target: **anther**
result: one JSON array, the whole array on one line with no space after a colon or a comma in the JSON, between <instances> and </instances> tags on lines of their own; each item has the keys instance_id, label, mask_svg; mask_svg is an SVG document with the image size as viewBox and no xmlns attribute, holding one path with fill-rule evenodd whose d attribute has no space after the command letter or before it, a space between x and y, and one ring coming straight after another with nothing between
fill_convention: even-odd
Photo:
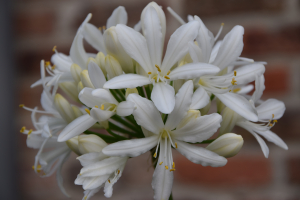
<instances>
[{"instance_id":1,"label":"anther","mask_svg":"<svg viewBox=\"0 0 300 200\"><path fill-rule=\"evenodd\" d=\"M232 82L231 80L232 85L237 85L236 82L238 82L234 79L236 78L232 78Z\"/></svg>"},{"instance_id":2,"label":"anther","mask_svg":"<svg viewBox=\"0 0 300 200\"><path fill-rule=\"evenodd\" d=\"M175 143L175 147L178 148L178 146L176 142Z\"/></svg>"},{"instance_id":3,"label":"anther","mask_svg":"<svg viewBox=\"0 0 300 200\"><path fill-rule=\"evenodd\" d=\"M103 28L103 31L106 30L106 26L101 27Z\"/></svg>"},{"instance_id":4,"label":"anther","mask_svg":"<svg viewBox=\"0 0 300 200\"><path fill-rule=\"evenodd\" d=\"M236 70L235 72L234 70L234 76L238 75L237 74Z\"/></svg>"},{"instance_id":5,"label":"anther","mask_svg":"<svg viewBox=\"0 0 300 200\"><path fill-rule=\"evenodd\" d=\"M273 120L274 124L275 123L279 122L277 120Z\"/></svg>"},{"instance_id":6,"label":"anther","mask_svg":"<svg viewBox=\"0 0 300 200\"><path fill-rule=\"evenodd\" d=\"M170 168L166 165L165 168L167 170Z\"/></svg>"},{"instance_id":7,"label":"anther","mask_svg":"<svg viewBox=\"0 0 300 200\"><path fill-rule=\"evenodd\" d=\"M102 27L97 28L101 31L102 29Z\"/></svg>"},{"instance_id":8,"label":"anther","mask_svg":"<svg viewBox=\"0 0 300 200\"><path fill-rule=\"evenodd\" d=\"M164 76L164 78L169 79L171 79L167 76Z\"/></svg>"},{"instance_id":9,"label":"anther","mask_svg":"<svg viewBox=\"0 0 300 200\"><path fill-rule=\"evenodd\" d=\"M22 133L27 129L25 128L27 127L23 126L20 131Z\"/></svg>"},{"instance_id":10,"label":"anther","mask_svg":"<svg viewBox=\"0 0 300 200\"><path fill-rule=\"evenodd\" d=\"M273 115L272 113L272 120L275 116L274 113Z\"/></svg>"},{"instance_id":11,"label":"anther","mask_svg":"<svg viewBox=\"0 0 300 200\"><path fill-rule=\"evenodd\" d=\"M170 172L175 171L175 169L170 169Z\"/></svg>"},{"instance_id":12,"label":"anther","mask_svg":"<svg viewBox=\"0 0 300 200\"><path fill-rule=\"evenodd\" d=\"M95 108L99 108L96 104L95 107Z\"/></svg>"},{"instance_id":13,"label":"anther","mask_svg":"<svg viewBox=\"0 0 300 200\"><path fill-rule=\"evenodd\" d=\"M37 165L37 169L36 170L38 173L41 172L41 167L42 169L41 165ZM32 169L35 170L35 166L32 166Z\"/></svg>"},{"instance_id":14,"label":"anther","mask_svg":"<svg viewBox=\"0 0 300 200\"><path fill-rule=\"evenodd\" d=\"M168 75L172 72L169 70L167 74Z\"/></svg>"},{"instance_id":15,"label":"anther","mask_svg":"<svg viewBox=\"0 0 300 200\"><path fill-rule=\"evenodd\" d=\"M155 65L155 66L160 73L161 71L161 70L159 66L157 65Z\"/></svg>"},{"instance_id":16,"label":"anther","mask_svg":"<svg viewBox=\"0 0 300 200\"><path fill-rule=\"evenodd\" d=\"M267 126L272 127L274 125L271 123Z\"/></svg>"},{"instance_id":17,"label":"anther","mask_svg":"<svg viewBox=\"0 0 300 200\"><path fill-rule=\"evenodd\" d=\"M20 104L19 107L23 108L25 105L24 104Z\"/></svg>"},{"instance_id":18,"label":"anther","mask_svg":"<svg viewBox=\"0 0 300 200\"><path fill-rule=\"evenodd\" d=\"M45 67L49 66L50 65L51 65L50 61L45 61Z\"/></svg>"},{"instance_id":19,"label":"anther","mask_svg":"<svg viewBox=\"0 0 300 200\"><path fill-rule=\"evenodd\" d=\"M85 111L90 115L90 110L86 108L85 107Z\"/></svg>"},{"instance_id":20,"label":"anther","mask_svg":"<svg viewBox=\"0 0 300 200\"><path fill-rule=\"evenodd\" d=\"M104 110L104 105L102 104L100 109L103 110Z\"/></svg>"},{"instance_id":21,"label":"anther","mask_svg":"<svg viewBox=\"0 0 300 200\"><path fill-rule=\"evenodd\" d=\"M111 183L109 179L108 178L108 182Z\"/></svg>"},{"instance_id":22,"label":"anther","mask_svg":"<svg viewBox=\"0 0 300 200\"><path fill-rule=\"evenodd\" d=\"M85 196L84 199L86 200L87 198L87 196Z\"/></svg>"},{"instance_id":23,"label":"anther","mask_svg":"<svg viewBox=\"0 0 300 200\"><path fill-rule=\"evenodd\" d=\"M118 174L120 174L120 170L118 170Z\"/></svg>"},{"instance_id":24,"label":"anther","mask_svg":"<svg viewBox=\"0 0 300 200\"><path fill-rule=\"evenodd\" d=\"M28 133L28 137L32 132L33 130L31 128Z\"/></svg>"},{"instance_id":25,"label":"anther","mask_svg":"<svg viewBox=\"0 0 300 200\"><path fill-rule=\"evenodd\" d=\"M57 46L54 46L52 50L54 53L56 50Z\"/></svg>"},{"instance_id":26,"label":"anther","mask_svg":"<svg viewBox=\"0 0 300 200\"><path fill-rule=\"evenodd\" d=\"M51 70L54 70L56 67L56 65L53 65L51 68Z\"/></svg>"},{"instance_id":27,"label":"anther","mask_svg":"<svg viewBox=\"0 0 300 200\"><path fill-rule=\"evenodd\" d=\"M159 165L160 165L164 162L160 162Z\"/></svg>"},{"instance_id":28,"label":"anther","mask_svg":"<svg viewBox=\"0 0 300 200\"><path fill-rule=\"evenodd\" d=\"M151 73L153 72L148 72L149 75L153 74Z\"/></svg>"},{"instance_id":29,"label":"anther","mask_svg":"<svg viewBox=\"0 0 300 200\"><path fill-rule=\"evenodd\" d=\"M173 161L172 168L175 169L175 163Z\"/></svg>"},{"instance_id":30,"label":"anther","mask_svg":"<svg viewBox=\"0 0 300 200\"><path fill-rule=\"evenodd\" d=\"M157 155L155 152L153 156L155 159Z\"/></svg>"},{"instance_id":31,"label":"anther","mask_svg":"<svg viewBox=\"0 0 300 200\"><path fill-rule=\"evenodd\" d=\"M233 89L234 94L235 93L241 90L241 88L235 88L237 89Z\"/></svg>"}]
</instances>

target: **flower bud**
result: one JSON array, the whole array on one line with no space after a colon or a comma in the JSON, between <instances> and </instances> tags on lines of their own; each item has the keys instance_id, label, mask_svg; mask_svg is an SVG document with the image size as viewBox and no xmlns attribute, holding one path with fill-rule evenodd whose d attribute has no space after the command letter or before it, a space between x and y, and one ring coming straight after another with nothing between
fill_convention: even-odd
<instances>
[{"instance_id":1,"label":"flower bud","mask_svg":"<svg viewBox=\"0 0 300 200\"><path fill-rule=\"evenodd\" d=\"M123 74L122 68L121 68L120 64L113 56L107 55L105 59L105 67L107 72L107 76L109 80L110 79L116 76L118 76L122 74Z\"/></svg>"},{"instance_id":2,"label":"flower bud","mask_svg":"<svg viewBox=\"0 0 300 200\"><path fill-rule=\"evenodd\" d=\"M230 108L226 107L227 108L223 109L222 115L222 119L221 126L219 131L219 135L225 134L226 133L231 132L240 116L232 110Z\"/></svg>"},{"instance_id":3,"label":"flower bud","mask_svg":"<svg viewBox=\"0 0 300 200\"><path fill-rule=\"evenodd\" d=\"M78 155L82 155L81 154L78 147L78 136L74 137L66 141L67 146L74 152Z\"/></svg>"},{"instance_id":4,"label":"flower bud","mask_svg":"<svg viewBox=\"0 0 300 200\"><path fill-rule=\"evenodd\" d=\"M139 94L137 88L127 88L126 91L125 95L126 97L127 98L129 94L130 94L134 93Z\"/></svg>"},{"instance_id":5,"label":"flower bud","mask_svg":"<svg viewBox=\"0 0 300 200\"><path fill-rule=\"evenodd\" d=\"M223 102L218 99L220 98L216 98L217 110L218 113L222 113L223 109L226 107L224 103Z\"/></svg>"},{"instance_id":6,"label":"flower bud","mask_svg":"<svg viewBox=\"0 0 300 200\"><path fill-rule=\"evenodd\" d=\"M81 81L79 83L78 81L77 90L79 94L80 92L84 87Z\"/></svg>"},{"instance_id":7,"label":"flower bud","mask_svg":"<svg viewBox=\"0 0 300 200\"><path fill-rule=\"evenodd\" d=\"M59 87L71 98L73 99L71 100L78 101L78 96L77 83L75 82L63 82L59 84Z\"/></svg>"},{"instance_id":8,"label":"flower bud","mask_svg":"<svg viewBox=\"0 0 300 200\"><path fill-rule=\"evenodd\" d=\"M93 88L94 88L94 87L90 79L88 72L88 70L83 70L80 74L81 81L84 87Z\"/></svg>"},{"instance_id":9,"label":"flower bud","mask_svg":"<svg viewBox=\"0 0 300 200\"><path fill-rule=\"evenodd\" d=\"M214 141L205 148L216 153L219 155L224 157L227 158L235 156L240 150L243 145L244 142L242 136L232 133L228 133L221 136Z\"/></svg>"},{"instance_id":10,"label":"flower bud","mask_svg":"<svg viewBox=\"0 0 300 200\"><path fill-rule=\"evenodd\" d=\"M81 135L79 136L78 137L78 147L81 154L84 154L92 152L101 152L103 148L107 146L107 144L104 140L99 137L95 135Z\"/></svg>"},{"instance_id":11,"label":"flower bud","mask_svg":"<svg viewBox=\"0 0 300 200\"><path fill-rule=\"evenodd\" d=\"M97 58L95 58L97 62L96 62L100 67L104 75L106 76L107 74L105 67L105 55L101 52L99 52L96 57Z\"/></svg>"},{"instance_id":12,"label":"flower bud","mask_svg":"<svg viewBox=\"0 0 300 200\"><path fill-rule=\"evenodd\" d=\"M75 64L72 64L70 69L71 73L72 76L76 83L77 83L81 80L80 78L80 74L82 70L81 67L74 63Z\"/></svg>"},{"instance_id":13,"label":"flower bud","mask_svg":"<svg viewBox=\"0 0 300 200\"><path fill-rule=\"evenodd\" d=\"M131 57L126 53L118 39L117 34L115 28L115 26L112 26L104 32L104 35L103 35L106 47L107 53L110 55L114 56L118 61L122 67L123 71L126 73L133 73L134 71L133 61Z\"/></svg>"},{"instance_id":14,"label":"flower bud","mask_svg":"<svg viewBox=\"0 0 300 200\"><path fill-rule=\"evenodd\" d=\"M83 115L82 111L80 110L81 109L76 106L73 105L71 106L73 110L76 117L77 118Z\"/></svg>"},{"instance_id":15,"label":"flower bud","mask_svg":"<svg viewBox=\"0 0 300 200\"><path fill-rule=\"evenodd\" d=\"M60 113L61 117L69 123L75 119L76 117L76 116L70 104L62 95L58 94L56 94L54 99L54 103L57 110Z\"/></svg>"}]
</instances>

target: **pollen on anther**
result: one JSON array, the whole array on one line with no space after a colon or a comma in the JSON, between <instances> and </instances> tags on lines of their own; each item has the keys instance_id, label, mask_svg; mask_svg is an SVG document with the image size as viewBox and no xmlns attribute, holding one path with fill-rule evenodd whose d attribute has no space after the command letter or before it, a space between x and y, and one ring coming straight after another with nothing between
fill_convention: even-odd
<instances>
[{"instance_id":1,"label":"pollen on anther","mask_svg":"<svg viewBox=\"0 0 300 200\"><path fill-rule=\"evenodd\" d=\"M106 30L106 26L101 27L103 28L103 31Z\"/></svg>"},{"instance_id":2,"label":"pollen on anther","mask_svg":"<svg viewBox=\"0 0 300 200\"><path fill-rule=\"evenodd\" d=\"M169 70L167 74L168 75L172 72Z\"/></svg>"},{"instance_id":3,"label":"pollen on anther","mask_svg":"<svg viewBox=\"0 0 300 200\"><path fill-rule=\"evenodd\" d=\"M28 133L28 137L32 132L33 130L31 128Z\"/></svg>"},{"instance_id":4,"label":"pollen on anther","mask_svg":"<svg viewBox=\"0 0 300 200\"><path fill-rule=\"evenodd\" d=\"M160 162L159 165L160 165L164 162Z\"/></svg>"},{"instance_id":5,"label":"pollen on anther","mask_svg":"<svg viewBox=\"0 0 300 200\"><path fill-rule=\"evenodd\" d=\"M99 108L96 104L95 107L95 108Z\"/></svg>"},{"instance_id":6,"label":"pollen on anther","mask_svg":"<svg viewBox=\"0 0 300 200\"><path fill-rule=\"evenodd\" d=\"M165 168L167 170L170 168L166 165Z\"/></svg>"},{"instance_id":7,"label":"pollen on anther","mask_svg":"<svg viewBox=\"0 0 300 200\"><path fill-rule=\"evenodd\" d=\"M175 171L175 169L170 169L170 172Z\"/></svg>"},{"instance_id":8,"label":"pollen on anther","mask_svg":"<svg viewBox=\"0 0 300 200\"><path fill-rule=\"evenodd\" d=\"M279 122L277 120L273 120L274 124L275 123Z\"/></svg>"},{"instance_id":9,"label":"pollen on anther","mask_svg":"<svg viewBox=\"0 0 300 200\"><path fill-rule=\"evenodd\" d=\"M52 51L56 52L55 51L57 47L58 46L54 46L52 50Z\"/></svg>"},{"instance_id":10,"label":"pollen on anther","mask_svg":"<svg viewBox=\"0 0 300 200\"><path fill-rule=\"evenodd\" d=\"M231 84L234 85L238 85L236 84L237 80L236 82L235 78L232 78Z\"/></svg>"},{"instance_id":11,"label":"pollen on anther","mask_svg":"<svg viewBox=\"0 0 300 200\"><path fill-rule=\"evenodd\" d=\"M100 108L102 110L104 110L104 105L102 104Z\"/></svg>"},{"instance_id":12,"label":"pollen on anther","mask_svg":"<svg viewBox=\"0 0 300 200\"><path fill-rule=\"evenodd\" d=\"M175 163L173 161L172 168L175 169Z\"/></svg>"},{"instance_id":13,"label":"pollen on anther","mask_svg":"<svg viewBox=\"0 0 300 200\"><path fill-rule=\"evenodd\" d=\"M118 174L120 174L120 170L118 170Z\"/></svg>"},{"instance_id":14,"label":"pollen on anther","mask_svg":"<svg viewBox=\"0 0 300 200\"><path fill-rule=\"evenodd\" d=\"M23 126L20 131L22 133L27 129L25 128L27 127Z\"/></svg>"},{"instance_id":15,"label":"pollen on anther","mask_svg":"<svg viewBox=\"0 0 300 200\"><path fill-rule=\"evenodd\" d=\"M23 108L25 105L24 104L20 104L19 107Z\"/></svg>"},{"instance_id":16,"label":"pollen on anther","mask_svg":"<svg viewBox=\"0 0 300 200\"><path fill-rule=\"evenodd\" d=\"M151 75L152 73L153 72L148 72L148 75Z\"/></svg>"},{"instance_id":17,"label":"pollen on anther","mask_svg":"<svg viewBox=\"0 0 300 200\"><path fill-rule=\"evenodd\" d=\"M224 23L221 23L221 26L224 26Z\"/></svg>"},{"instance_id":18,"label":"pollen on anther","mask_svg":"<svg viewBox=\"0 0 300 200\"><path fill-rule=\"evenodd\" d=\"M108 182L111 183L109 179L108 178Z\"/></svg>"},{"instance_id":19,"label":"pollen on anther","mask_svg":"<svg viewBox=\"0 0 300 200\"><path fill-rule=\"evenodd\" d=\"M102 29L102 27L97 28L101 31Z\"/></svg>"},{"instance_id":20,"label":"pollen on anther","mask_svg":"<svg viewBox=\"0 0 300 200\"><path fill-rule=\"evenodd\" d=\"M157 155L155 152L153 156L155 158Z\"/></svg>"},{"instance_id":21,"label":"pollen on anther","mask_svg":"<svg viewBox=\"0 0 300 200\"><path fill-rule=\"evenodd\" d=\"M84 199L86 200L87 198L87 196L85 196Z\"/></svg>"},{"instance_id":22,"label":"pollen on anther","mask_svg":"<svg viewBox=\"0 0 300 200\"><path fill-rule=\"evenodd\" d=\"M45 61L45 67L49 66L50 65L51 65L50 61Z\"/></svg>"},{"instance_id":23,"label":"pollen on anther","mask_svg":"<svg viewBox=\"0 0 300 200\"><path fill-rule=\"evenodd\" d=\"M234 76L238 75L237 74L236 70L235 72L234 70Z\"/></svg>"},{"instance_id":24,"label":"pollen on anther","mask_svg":"<svg viewBox=\"0 0 300 200\"><path fill-rule=\"evenodd\" d=\"M54 70L56 67L56 65L53 65L51 68L51 70Z\"/></svg>"},{"instance_id":25,"label":"pollen on anther","mask_svg":"<svg viewBox=\"0 0 300 200\"><path fill-rule=\"evenodd\" d=\"M167 76L164 76L164 78L169 79L171 79Z\"/></svg>"},{"instance_id":26,"label":"pollen on anther","mask_svg":"<svg viewBox=\"0 0 300 200\"><path fill-rule=\"evenodd\" d=\"M86 108L85 107L85 111L89 114L90 114L90 110Z\"/></svg>"},{"instance_id":27,"label":"pollen on anther","mask_svg":"<svg viewBox=\"0 0 300 200\"><path fill-rule=\"evenodd\" d=\"M159 66L157 65L155 65L155 66L160 73L161 71L161 70Z\"/></svg>"},{"instance_id":28,"label":"pollen on anther","mask_svg":"<svg viewBox=\"0 0 300 200\"><path fill-rule=\"evenodd\" d=\"M175 147L178 148L178 146L176 142L175 143Z\"/></svg>"},{"instance_id":29,"label":"pollen on anther","mask_svg":"<svg viewBox=\"0 0 300 200\"><path fill-rule=\"evenodd\" d=\"M276 117L274 116L276 115L272 114L272 118Z\"/></svg>"}]
</instances>

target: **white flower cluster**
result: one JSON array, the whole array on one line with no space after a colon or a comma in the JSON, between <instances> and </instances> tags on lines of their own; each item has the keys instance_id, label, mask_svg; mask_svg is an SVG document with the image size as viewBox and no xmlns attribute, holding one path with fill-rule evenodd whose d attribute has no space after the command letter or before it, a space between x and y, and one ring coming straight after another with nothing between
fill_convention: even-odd
<instances>
[{"instance_id":1,"label":"white flower cluster","mask_svg":"<svg viewBox=\"0 0 300 200\"><path fill-rule=\"evenodd\" d=\"M155 169L152 184L155 200L169 199L172 188L175 165L172 155L172 149L177 150L191 162L205 166L220 167L228 163L226 158L236 155L243 145L243 138L231 132L235 125L242 127L251 133L257 140L266 158L270 151L261 136L287 150L287 145L274 133L270 130L285 111L285 104L275 99L260 100L265 88L264 81L265 63L242 57L244 28L236 25L222 40L218 40L223 24L215 38L198 16L189 16L187 24L169 7L168 11L183 24L170 36L165 53L163 53L166 33L166 17L161 7L153 2L147 5L142 12L140 22L133 28L126 26L127 14L124 8L120 6L114 10L105 27L97 28L88 22L93 15L89 14L79 28L72 44L69 56L59 53L54 46L55 53L51 59L52 63L41 61L41 79L31 86L42 85L41 103L44 110L31 109L22 105L20 106L32 112L31 117L35 130L27 130L24 126L20 131L28 135L27 147L39 149L33 167L34 171L43 177L49 176L56 171L58 184L64 194L68 195L62 185L61 167L72 151L79 155L78 159L83 167L74 183L83 186L85 200L90 198L104 186L105 197L111 197L114 183L120 178L129 158L138 156L148 151L153 155L153 165ZM83 44L83 39L97 50L98 54L86 53ZM57 93L59 87L75 104L71 104L62 95ZM212 100L216 102L217 113L209 112ZM255 82L255 91L251 96L247 95L254 87L248 83ZM210 143L206 148L196 145ZM219 133L210 139L220 127ZM36 114L41 115L37 120Z\"/></svg>"}]
</instances>

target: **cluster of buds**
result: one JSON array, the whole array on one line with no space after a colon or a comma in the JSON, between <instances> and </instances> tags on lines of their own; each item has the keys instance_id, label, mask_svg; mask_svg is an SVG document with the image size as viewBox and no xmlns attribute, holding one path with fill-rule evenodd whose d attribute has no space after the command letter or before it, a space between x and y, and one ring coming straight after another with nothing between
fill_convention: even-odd
<instances>
[{"instance_id":1,"label":"cluster of buds","mask_svg":"<svg viewBox=\"0 0 300 200\"><path fill-rule=\"evenodd\" d=\"M240 126L250 132L257 140L266 158L269 154L269 149L262 137L284 149L289 148L277 135L270 130L285 111L284 103L275 99L260 100L265 88L264 83L265 62L257 62L252 59L242 57L244 27L237 25L219 41L224 23L215 37L206 27L198 16L188 16L188 22L183 21L171 8L167 9L182 25L171 35L165 53L163 53L166 33L166 20L164 10L154 2L150 2L142 11L140 20L133 28L126 26L127 14L124 7L120 6L114 10L105 27L98 28L89 22L93 14L88 15L77 31L70 50L70 55L59 53L55 45L51 62L42 60L40 65L41 79L34 83L31 87L42 86L41 103L43 110L29 108L22 104L21 107L31 112L31 117L34 129L21 128L21 132L27 135L27 147L38 149L33 167L34 171L42 177L47 177L56 172L58 184L62 192L68 196L62 184L61 168L73 151L77 155L82 167L74 184L83 185L85 200L91 197L103 187L105 197L112 197L113 186L121 176L127 163L132 158L151 151L154 170L152 185L155 200L169 199L172 190L173 174L177 172L171 151L176 150L192 162L204 166L221 167L227 164L227 158L237 155L243 145L243 137L231 132L235 126ZM84 48L83 39L97 50L97 54L87 53ZM211 112L211 105L216 105L217 113ZM255 84L255 90L252 96L247 94L253 90L253 80ZM59 87L63 93L58 93Z\"/></svg>"}]
</instances>

